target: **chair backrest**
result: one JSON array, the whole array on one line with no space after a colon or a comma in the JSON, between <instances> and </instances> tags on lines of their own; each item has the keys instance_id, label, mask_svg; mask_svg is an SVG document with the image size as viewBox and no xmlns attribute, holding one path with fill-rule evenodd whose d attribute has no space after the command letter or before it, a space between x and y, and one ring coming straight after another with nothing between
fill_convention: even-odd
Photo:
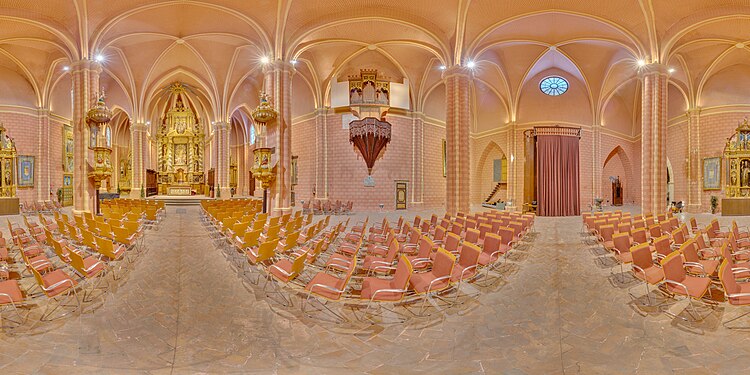
<instances>
[{"instance_id":1,"label":"chair backrest","mask_svg":"<svg viewBox=\"0 0 750 375\"><path fill-rule=\"evenodd\" d=\"M418 255L416 256L419 258L429 258L431 252L434 246L434 243L426 236L422 236L419 241Z\"/></svg>"},{"instance_id":2,"label":"chair backrest","mask_svg":"<svg viewBox=\"0 0 750 375\"><path fill-rule=\"evenodd\" d=\"M686 279L686 273L683 265L683 261L679 251L674 251L663 259L660 263L664 272L666 279L681 283Z\"/></svg>"},{"instance_id":3,"label":"chair backrest","mask_svg":"<svg viewBox=\"0 0 750 375\"><path fill-rule=\"evenodd\" d=\"M83 275L87 275L85 268L84 260L82 256L78 253L73 251L68 251L68 255L71 261L70 263L73 268L80 274Z\"/></svg>"},{"instance_id":4,"label":"chair backrest","mask_svg":"<svg viewBox=\"0 0 750 375\"><path fill-rule=\"evenodd\" d=\"M264 242L260 244L258 251L258 255L255 262L262 262L269 259L273 258L275 254L275 249L277 248L279 240L280 239L276 238Z\"/></svg>"},{"instance_id":5,"label":"chair backrest","mask_svg":"<svg viewBox=\"0 0 750 375\"><path fill-rule=\"evenodd\" d=\"M491 254L499 250L500 244L504 242L503 237L493 233L488 233L485 238L482 250L484 253ZM463 246L461 250L463 252ZM466 243L463 244L466 245Z\"/></svg>"},{"instance_id":6,"label":"chair backrest","mask_svg":"<svg viewBox=\"0 0 750 375\"><path fill-rule=\"evenodd\" d=\"M457 221L453 223L451 227L451 232L460 235L463 231L463 224L462 224Z\"/></svg>"},{"instance_id":7,"label":"chair backrest","mask_svg":"<svg viewBox=\"0 0 750 375\"><path fill-rule=\"evenodd\" d=\"M677 245L681 245L685 242L685 238L683 232L678 228L672 231L672 238L673 242Z\"/></svg>"},{"instance_id":8,"label":"chair backrest","mask_svg":"<svg viewBox=\"0 0 750 375\"><path fill-rule=\"evenodd\" d=\"M646 233L646 229L644 228L638 228L632 231L632 233L633 241L639 244L647 243L648 241L648 237Z\"/></svg>"},{"instance_id":9,"label":"chair backrest","mask_svg":"<svg viewBox=\"0 0 750 375\"><path fill-rule=\"evenodd\" d=\"M654 240L654 246L657 253L661 255L666 256L672 253L672 250L670 246L670 241L668 236L664 235L659 237Z\"/></svg>"},{"instance_id":10,"label":"chair backrest","mask_svg":"<svg viewBox=\"0 0 750 375\"><path fill-rule=\"evenodd\" d=\"M442 226L441 227L440 225L436 227L435 232L433 238L437 241L443 241L446 233L446 229Z\"/></svg>"},{"instance_id":11,"label":"chair backrest","mask_svg":"<svg viewBox=\"0 0 750 375\"><path fill-rule=\"evenodd\" d=\"M390 285L392 289L406 290L408 286L409 281L413 272L413 267L405 255L401 255L398 262L393 278Z\"/></svg>"},{"instance_id":12,"label":"chair backrest","mask_svg":"<svg viewBox=\"0 0 750 375\"><path fill-rule=\"evenodd\" d=\"M642 243L634 246L630 249L631 255L632 253L633 264L644 270L654 266L651 252L648 243Z\"/></svg>"},{"instance_id":13,"label":"chair backrest","mask_svg":"<svg viewBox=\"0 0 750 375\"><path fill-rule=\"evenodd\" d=\"M413 222L413 227L419 227L420 223L421 223L421 217L418 215L416 215Z\"/></svg>"},{"instance_id":14,"label":"chair backrest","mask_svg":"<svg viewBox=\"0 0 750 375\"><path fill-rule=\"evenodd\" d=\"M461 248L459 260L459 264L464 268L476 265L478 262L479 257L482 250L477 246L473 244L469 243L464 243Z\"/></svg>"},{"instance_id":15,"label":"chair backrest","mask_svg":"<svg viewBox=\"0 0 750 375\"><path fill-rule=\"evenodd\" d=\"M475 243L473 244L478 244L480 236L480 231L472 228L468 228L465 235L464 240L466 242Z\"/></svg>"},{"instance_id":16,"label":"chair backrest","mask_svg":"<svg viewBox=\"0 0 750 375\"><path fill-rule=\"evenodd\" d=\"M604 241L612 241L612 237L614 233L614 226L611 224L606 224L608 225L603 225L600 230L601 237L602 237Z\"/></svg>"},{"instance_id":17,"label":"chair backrest","mask_svg":"<svg viewBox=\"0 0 750 375\"><path fill-rule=\"evenodd\" d=\"M390 262L391 262L391 264L398 254L400 247L398 241L394 238L392 238L389 243L389 249L386 255L385 260L385 261Z\"/></svg>"},{"instance_id":18,"label":"chair backrest","mask_svg":"<svg viewBox=\"0 0 750 375\"><path fill-rule=\"evenodd\" d=\"M658 224L654 224L649 226L649 233L652 238L655 238L661 236L661 228Z\"/></svg>"},{"instance_id":19,"label":"chair backrest","mask_svg":"<svg viewBox=\"0 0 750 375\"><path fill-rule=\"evenodd\" d=\"M695 217L693 217L690 219L690 223L691 229L693 233L697 233L699 230L699 228Z\"/></svg>"},{"instance_id":20,"label":"chair backrest","mask_svg":"<svg viewBox=\"0 0 750 375\"><path fill-rule=\"evenodd\" d=\"M682 244L679 249L682 254L687 262L699 263L700 259L697 250L696 246L692 240L688 240L688 241Z\"/></svg>"},{"instance_id":21,"label":"chair backrest","mask_svg":"<svg viewBox=\"0 0 750 375\"><path fill-rule=\"evenodd\" d=\"M278 235L280 231L280 225L275 225L270 227L266 233L266 238L269 239L273 239L278 238Z\"/></svg>"},{"instance_id":22,"label":"chair backrest","mask_svg":"<svg viewBox=\"0 0 750 375\"><path fill-rule=\"evenodd\" d=\"M630 252L630 238L628 233L618 233L613 235L613 244L618 253L623 254Z\"/></svg>"},{"instance_id":23,"label":"chair backrest","mask_svg":"<svg viewBox=\"0 0 750 375\"><path fill-rule=\"evenodd\" d=\"M726 258L721 264L718 272L719 278L725 292L727 299L730 304L737 305L748 304L748 299L735 296L732 296L741 293L741 287L737 283L733 272L731 263Z\"/></svg>"},{"instance_id":24,"label":"chair backrest","mask_svg":"<svg viewBox=\"0 0 750 375\"><path fill-rule=\"evenodd\" d=\"M454 233L448 233L446 238L444 242L444 248L450 252L457 252L461 240L459 235Z\"/></svg>"},{"instance_id":25,"label":"chair backrest","mask_svg":"<svg viewBox=\"0 0 750 375\"><path fill-rule=\"evenodd\" d=\"M456 261L456 256L442 248L439 248L435 257L433 268L431 272L435 278L452 275L451 274Z\"/></svg>"},{"instance_id":26,"label":"chair backrest","mask_svg":"<svg viewBox=\"0 0 750 375\"><path fill-rule=\"evenodd\" d=\"M97 251L111 259L115 259L117 257L114 252L114 245L111 240L100 237L96 237L96 243Z\"/></svg>"},{"instance_id":27,"label":"chair backrest","mask_svg":"<svg viewBox=\"0 0 750 375\"><path fill-rule=\"evenodd\" d=\"M305 262L308 256L308 252L306 251L301 254L295 258L292 264L291 270L291 274L292 276L288 279L292 280L291 279L296 277L303 271L305 264Z\"/></svg>"},{"instance_id":28,"label":"chair backrest","mask_svg":"<svg viewBox=\"0 0 750 375\"><path fill-rule=\"evenodd\" d=\"M299 231L297 231L290 233L285 239L285 245L286 245L283 250L287 251L291 249L296 246L297 246L297 242L299 235Z\"/></svg>"}]
</instances>

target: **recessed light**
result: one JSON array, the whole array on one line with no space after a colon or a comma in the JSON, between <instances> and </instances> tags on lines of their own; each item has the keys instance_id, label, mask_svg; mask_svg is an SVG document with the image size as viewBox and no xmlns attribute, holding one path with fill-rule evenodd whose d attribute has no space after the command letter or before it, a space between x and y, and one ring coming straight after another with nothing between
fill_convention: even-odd
<instances>
[{"instance_id":1,"label":"recessed light","mask_svg":"<svg viewBox=\"0 0 750 375\"><path fill-rule=\"evenodd\" d=\"M676 70L673 68L669 68L668 71L670 74L675 72Z\"/></svg>"},{"instance_id":2,"label":"recessed light","mask_svg":"<svg viewBox=\"0 0 750 375\"><path fill-rule=\"evenodd\" d=\"M641 59L640 58L637 62L637 65L640 67L642 67L646 65L646 64L645 60Z\"/></svg>"},{"instance_id":3,"label":"recessed light","mask_svg":"<svg viewBox=\"0 0 750 375\"><path fill-rule=\"evenodd\" d=\"M262 64L268 64L270 61L269 57L265 56L262 56L260 60Z\"/></svg>"},{"instance_id":4,"label":"recessed light","mask_svg":"<svg viewBox=\"0 0 750 375\"><path fill-rule=\"evenodd\" d=\"M476 66L476 64L473 60L469 60L466 65L467 68L472 69Z\"/></svg>"},{"instance_id":5,"label":"recessed light","mask_svg":"<svg viewBox=\"0 0 750 375\"><path fill-rule=\"evenodd\" d=\"M62 69L64 71L69 71L70 69L70 67L68 66L63 66Z\"/></svg>"},{"instance_id":6,"label":"recessed light","mask_svg":"<svg viewBox=\"0 0 750 375\"><path fill-rule=\"evenodd\" d=\"M97 54L95 57L95 61L98 62L103 62L104 60L104 56L100 54Z\"/></svg>"},{"instance_id":7,"label":"recessed light","mask_svg":"<svg viewBox=\"0 0 750 375\"><path fill-rule=\"evenodd\" d=\"M441 70L446 70L446 66L444 65L442 65L438 68Z\"/></svg>"}]
</instances>

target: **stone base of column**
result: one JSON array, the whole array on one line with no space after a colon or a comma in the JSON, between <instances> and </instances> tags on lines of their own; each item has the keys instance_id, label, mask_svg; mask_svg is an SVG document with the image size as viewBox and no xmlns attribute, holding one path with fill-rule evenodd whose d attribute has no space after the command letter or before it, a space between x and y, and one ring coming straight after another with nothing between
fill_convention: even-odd
<instances>
[{"instance_id":1,"label":"stone base of column","mask_svg":"<svg viewBox=\"0 0 750 375\"><path fill-rule=\"evenodd\" d=\"M81 217L86 213L91 213L91 211L87 210L77 210L73 209L72 212L74 216L81 216Z\"/></svg>"},{"instance_id":2,"label":"stone base of column","mask_svg":"<svg viewBox=\"0 0 750 375\"><path fill-rule=\"evenodd\" d=\"M424 202L409 202L407 206L407 209L413 209L420 210L424 208Z\"/></svg>"},{"instance_id":3,"label":"stone base of column","mask_svg":"<svg viewBox=\"0 0 750 375\"><path fill-rule=\"evenodd\" d=\"M274 208L271 210L272 214L272 216L281 216L285 214L290 213L294 210L293 209L292 207L282 207L280 208Z\"/></svg>"},{"instance_id":4,"label":"stone base of column","mask_svg":"<svg viewBox=\"0 0 750 375\"><path fill-rule=\"evenodd\" d=\"M127 197L131 199L142 199L141 197L141 193L140 189L135 189L131 190Z\"/></svg>"},{"instance_id":5,"label":"stone base of column","mask_svg":"<svg viewBox=\"0 0 750 375\"><path fill-rule=\"evenodd\" d=\"M687 205L686 206L686 212L691 213L702 213L702 206L699 204L689 204Z\"/></svg>"},{"instance_id":6,"label":"stone base of column","mask_svg":"<svg viewBox=\"0 0 750 375\"><path fill-rule=\"evenodd\" d=\"M220 191L220 197L217 199L228 199L232 198L231 189L231 187L222 187L218 190Z\"/></svg>"}]
</instances>

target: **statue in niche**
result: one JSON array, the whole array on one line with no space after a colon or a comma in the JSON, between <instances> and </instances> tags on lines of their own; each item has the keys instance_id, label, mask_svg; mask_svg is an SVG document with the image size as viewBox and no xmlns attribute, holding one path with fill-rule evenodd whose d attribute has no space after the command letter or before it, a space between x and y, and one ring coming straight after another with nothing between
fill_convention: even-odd
<instances>
[{"instance_id":1,"label":"statue in niche","mask_svg":"<svg viewBox=\"0 0 750 375\"><path fill-rule=\"evenodd\" d=\"M365 81L367 82L363 82L362 97L363 95L362 101L364 102L368 102L370 103L375 101L375 91L374 82L370 81Z\"/></svg>"},{"instance_id":2,"label":"statue in niche","mask_svg":"<svg viewBox=\"0 0 750 375\"><path fill-rule=\"evenodd\" d=\"M736 186L737 184L737 175L736 171L732 171L731 174L730 181L731 179L731 186Z\"/></svg>"},{"instance_id":3,"label":"statue in niche","mask_svg":"<svg viewBox=\"0 0 750 375\"><path fill-rule=\"evenodd\" d=\"M740 164L741 166L741 186L744 187L750 187L750 161L746 160L742 160Z\"/></svg>"}]
</instances>

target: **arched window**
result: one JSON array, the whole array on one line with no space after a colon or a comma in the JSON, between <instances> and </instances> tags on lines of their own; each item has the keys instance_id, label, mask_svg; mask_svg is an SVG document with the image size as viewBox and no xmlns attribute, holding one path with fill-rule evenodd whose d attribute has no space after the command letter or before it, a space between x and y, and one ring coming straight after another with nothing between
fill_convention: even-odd
<instances>
[{"instance_id":1,"label":"arched window","mask_svg":"<svg viewBox=\"0 0 750 375\"><path fill-rule=\"evenodd\" d=\"M253 125L251 125L250 130L250 144L255 144L256 138L256 133L255 129Z\"/></svg>"}]
</instances>

